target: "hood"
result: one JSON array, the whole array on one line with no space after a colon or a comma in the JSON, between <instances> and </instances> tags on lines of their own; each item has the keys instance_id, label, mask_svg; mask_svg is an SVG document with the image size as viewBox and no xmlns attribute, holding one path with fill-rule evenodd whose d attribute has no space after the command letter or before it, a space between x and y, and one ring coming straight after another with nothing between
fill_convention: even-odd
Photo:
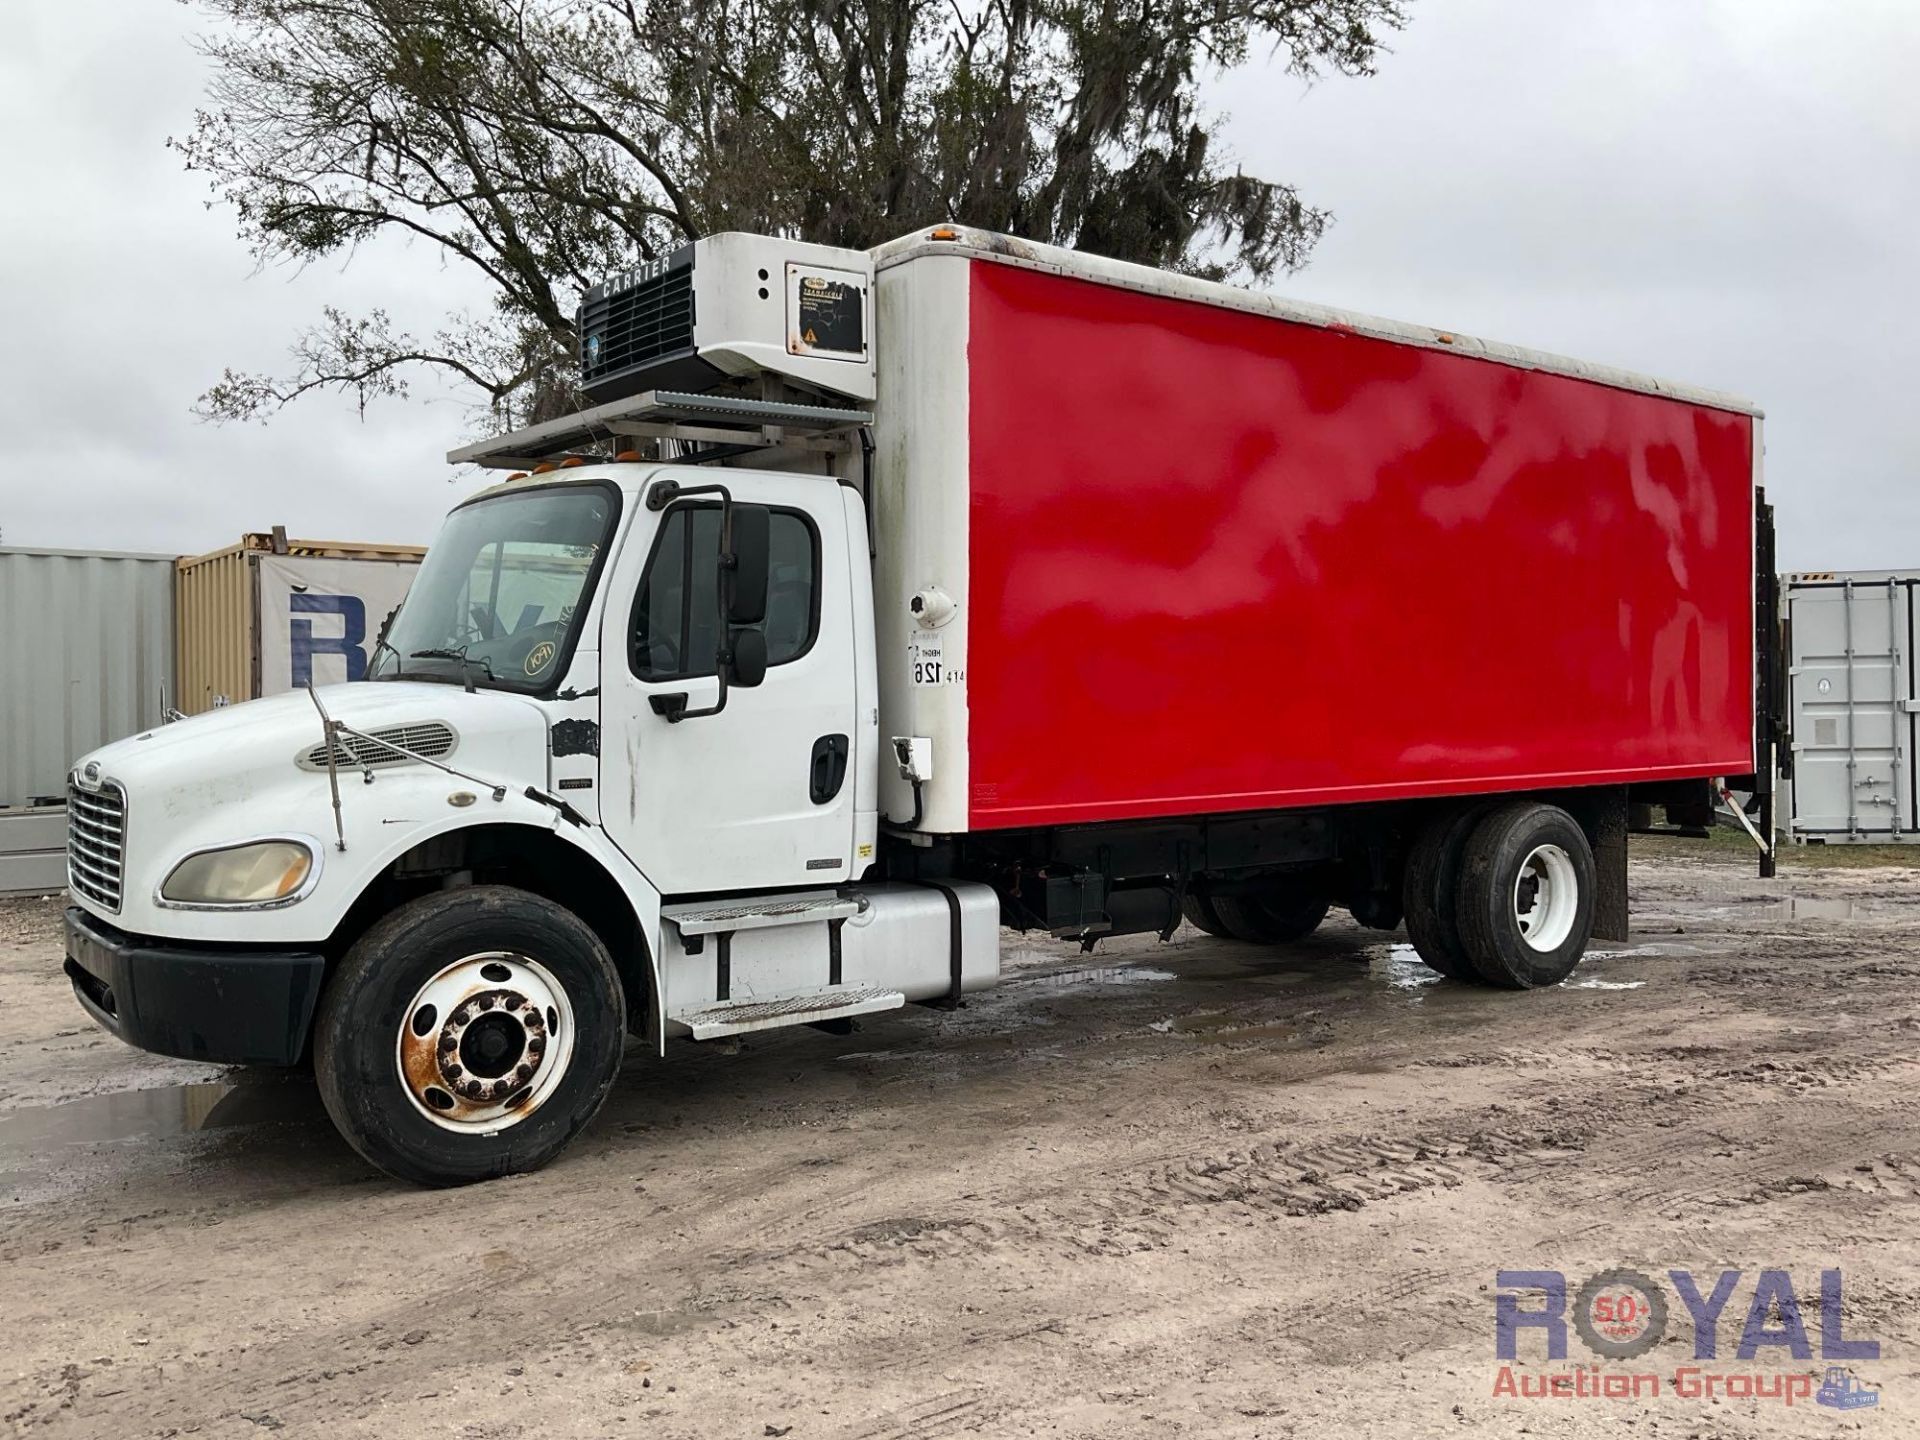
<instances>
[{"instance_id":1,"label":"hood","mask_svg":"<svg viewBox=\"0 0 1920 1440\"><path fill-rule=\"evenodd\" d=\"M78 864L73 847L79 844L93 868L89 885L69 885L77 900L131 933L257 940L279 935L322 936L369 877L363 869L398 837L427 832L453 814L449 797L499 786L506 795L549 784L548 721L540 704L522 696L421 682L383 681L330 686L317 692L331 717L359 732L377 735L405 729L396 742L437 758L473 780L448 775L434 767L362 746L373 767L340 763L338 830L325 761L322 723L309 694L299 692L236 705L142 733L83 756L74 769L81 790L120 787L124 805L109 794L69 815L70 864ZM277 933L269 912L197 914L161 904L157 887L191 853L272 838L300 840L318 857L317 891L295 904ZM339 851L343 833L351 851Z\"/></svg>"},{"instance_id":2,"label":"hood","mask_svg":"<svg viewBox=\"0 0 1920 1440\"><path fill-rule=\"evenodd\" d=\"M116 742L84 756L74 767L82 777L96 763L102 778L143 793L191 788L198 797L193 806L250 800L262 786L276 788L302 777L325 788L325 771L301 766L298 761L323 742L322 722L310 696L300 691L224 707ZM524 777L529 754L544 754L547 722L539 705L528 698L497 691L468 692L456 685L384 680L319 687L317 695L331 717L361 732L377 733L399 727L442 723L453 733L453 749L438 757L457 767L484 774L489 763Z\"/></svg>"}]
</instances>

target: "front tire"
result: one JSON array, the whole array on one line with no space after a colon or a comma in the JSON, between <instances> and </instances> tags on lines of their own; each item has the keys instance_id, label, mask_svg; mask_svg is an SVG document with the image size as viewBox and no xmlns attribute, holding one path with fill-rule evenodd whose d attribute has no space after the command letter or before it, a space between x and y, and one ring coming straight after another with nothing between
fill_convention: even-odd
<instances>
[{"instance_id":1,"label":"front tire","mask_svg":"<svg viewBox=\"0 0 1920 1440\"><path fill-rule=\"evenodd\" d=\"M555 1156L597 1113L618 1073L624 1036L624 999L614 963L597 936L574 914L543 898L506 886L474 886L421 896L381 920L356 943L330 980L322 1000L313 1049L320 1097L335 1125L358 1153L389 1175L426 1185L458 1184L537 1169Z\"/></svg>"},{"instance_id":2,"label":"front tire","mask_svg":"<svg viewBox=\"0 0 1920 1440\"><path fill-rule=\"evenodd\" d=\"M1480 819L1468 837L1455 890L1455 905L1463 949L1482 980L1500 988L1521 989L1560 984L1578 965L1591 936L1596 872L1590 846L1579 824L1565 811L1547 804L1523 801L1494 808Z\"/></svg>"}]
</instances>

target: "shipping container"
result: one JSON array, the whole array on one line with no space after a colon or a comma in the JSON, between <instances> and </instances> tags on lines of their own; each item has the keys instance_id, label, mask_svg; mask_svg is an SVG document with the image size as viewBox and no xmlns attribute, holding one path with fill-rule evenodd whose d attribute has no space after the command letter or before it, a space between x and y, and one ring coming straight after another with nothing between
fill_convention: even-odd
<instances>
[{"instance_id":1,"label":"shipping container","mask_svg":"<svg viewBox=\"0 0 1920 1440\"><path fill-rule=\"evenodd\" d=\"M1814 843L1913 843L1920 838L1920 781L1913 762L1920 739L1920 704L1914 664L1916 597L1920 570L1796 573L1783 576L1791 733L1788 827L1792 839Z\"/></svg>"},{"instance_id":2,"label":"shipping container","mask_svg":"<svg viewBox=\"0 0 1920 1440\"><path fill-rule=\"evenodd\" d=\"M174 672L174 560L168 556L72 550L0 548L0 808L64 799L67 769L78 755L159 723Z\"/></svg>"},{"instance_id":3,"label":"shipping container","mask_svg":"<svg viewBox=\"0 0 1920 1440\"><path fill-rule=\"evenodd\" d=\"M399 604L425 549L415 546L284 539L268 533L250 533L232 547L178 560L178 637L180 710L190 714L303 686L310 675L319 683L362 678L384 618Z\"/></svg>"}]
</instances>

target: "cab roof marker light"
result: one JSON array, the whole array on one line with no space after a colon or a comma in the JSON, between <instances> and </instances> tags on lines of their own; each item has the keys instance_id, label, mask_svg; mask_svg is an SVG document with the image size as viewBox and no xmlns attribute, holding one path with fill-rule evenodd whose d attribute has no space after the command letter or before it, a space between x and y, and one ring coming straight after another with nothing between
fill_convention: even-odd
<instances>
[{"instance_id":1,"label":"cab roof marker light","mask_svg":"<svg viewBox=\"0 0 1920 1440\"><path fill-rule=\"evenodd\" d=\"M552 472L559 467L553 462L542 462L532 467L531 475L539 475Z\"/></svg>"},{"instance_id":2,"label":"cab roof marker light","mask_svg":"<svg viewBox=\"0 0 1920 1440\"><path fill-rule=\"evenodd\" d=\"M579 467L586 463L582 457L572 456L559 461L557 468L561 469Z\"/></svg>"}]
</instances>

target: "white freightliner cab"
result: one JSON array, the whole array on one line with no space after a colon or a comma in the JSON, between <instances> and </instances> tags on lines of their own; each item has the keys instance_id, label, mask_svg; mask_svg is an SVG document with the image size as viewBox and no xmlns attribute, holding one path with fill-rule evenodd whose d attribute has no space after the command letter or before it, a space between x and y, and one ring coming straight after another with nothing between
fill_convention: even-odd
<instances>
[{"instance_id":1,"label":"white freightliner cab","mask_svg":"<svg viewBox=\"0 0 1920 1440\"><path fill-rule=\"evenodd\" d=\"M289 1065L311 1052L330 1113L369 1160L418 1180L464 1179L537 1163L587 1121L605 1096L630 1026L653 1043L844 1019L993 983L999 906L986 886L857 885L876 848L877 703L865 529L858 492L828 477L626 462L568 467L487 489L452 512L384 639L369 681L273 697L161 727L88 755L71 777L74 918L69 967L83 1004L127 1039L168 1054ZM765 583L719 585L722 529L732 528L731 548ZM728 684L716 672L724 589L733 606Z\"/></svg>"}]
</instances>

